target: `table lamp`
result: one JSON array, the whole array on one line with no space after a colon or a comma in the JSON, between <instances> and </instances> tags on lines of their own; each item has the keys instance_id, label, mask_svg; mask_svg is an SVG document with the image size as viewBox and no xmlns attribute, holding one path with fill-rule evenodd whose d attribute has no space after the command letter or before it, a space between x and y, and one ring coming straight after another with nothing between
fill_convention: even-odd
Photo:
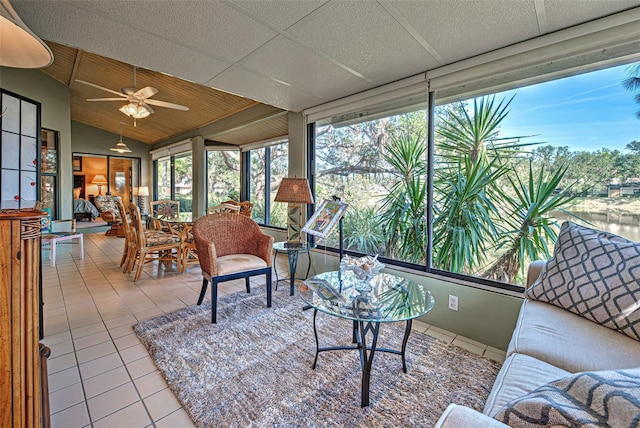
<instances>
[{"instance_id":1,"label":"table lamp","mask_svg":"<svg viewBox=\"0 0 640 428\"><path fill-rule=\"evenodd\" d=\"M287 243L292 244L300 244L302 240L301 232L302 222L302 204L314 204L309 184L306 178L283 178L280 185L274 201L277 202L284 202L288 203L287 227Z\"/></svg>"},{"instance_id":2,"label":"table lamp","mask_svg":"<svg viewBox=\"0 0 640 428\"><path fill-rule=\"evenodd\" d=\"M138 200L138 205L142 214L145 212L145 202L144 198L148 197L149 195L149 190L147 186L143 186L135 188L134 192L134 196L137 196Z\"/></svg>"},{"instance_id":3,"label":"table lamp","mask_svg":"<svg viewBox=\"0 0 640 428\"><path fill-rule=\"evenodd\" d=\"M104 175L100 174L96 175L95 175L91 183L97 185L98 189L98 195L101 195L101 190L102 186L108 184L108 183Z\"/></svg>"}]
</instances>

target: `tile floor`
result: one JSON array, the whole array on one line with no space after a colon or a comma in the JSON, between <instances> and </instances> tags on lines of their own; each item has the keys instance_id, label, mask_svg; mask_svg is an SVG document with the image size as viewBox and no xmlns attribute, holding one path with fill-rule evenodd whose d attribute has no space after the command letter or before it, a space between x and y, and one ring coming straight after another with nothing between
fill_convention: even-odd
<instances>
[{"instance_id":1,"label":"tile floor","mask_svg":"<svg viewBox=\"0 0 640 428\"><path fill-rule=\"evenodd\" d=\"M47 261L43 264L44 325L45 336L42 342L51 348L51 355L48 362L51 420L53 427L165 427L176 428L193 426L187 414L171 392L146 351L133 332L132 327L137 321L173 311L196 302L201 285L200 268L192 267L184 274L164 270L153 264L147 265L142 276L136 283L132 283L132 275L124 275L118 267L123 249L123 239L98 234L85 234L85 259L80 261L77 246L70 244L57 255L56 267L52 268ZM413 322L415 329L498 361L504 361L504 352L472 340L420 322ZM245 291L243 280L221 284L220 295ZM280 256L276 264L279 272L287 272L286 256ZM43 251L43 259L48 259L48 251Z\"/></svg>"}]
</instances>

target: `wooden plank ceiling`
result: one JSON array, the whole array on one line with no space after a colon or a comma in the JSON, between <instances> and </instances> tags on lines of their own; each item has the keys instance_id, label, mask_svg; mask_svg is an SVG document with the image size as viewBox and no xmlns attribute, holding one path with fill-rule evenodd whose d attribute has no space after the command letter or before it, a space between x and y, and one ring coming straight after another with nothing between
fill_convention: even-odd
<instances>
[{"instance_id":1,"label":"wooden plank ceiling","mask_svg":"<svg viewBox=\"0 0 640 428\"><path fill-rule=\"evenodd\" d=\"M114 94L77 82L83 80L119 92L122 87L133 87L133 65L51 42L46 40L54 55L54 64L41 70L71 89L71 120L118 134L120 130L120 122L124 122L123 133L125 137L149 144L154 144L205 126L260 104L259 102L143 68L136 68L136 89L151 86L159 90L151 99L189 106L189 112L162 107L152 106L155 113L145 118L136 120L137 126L133 126L133 120L118 110L128 102L123 97L121 101L87 102L87 98L118 98ZM226 132L218 137L209 135L204 137L237 145L270 139L287 134L287 114L283 114L255 124L251 124Z\"/></svg>"}]
</instances>

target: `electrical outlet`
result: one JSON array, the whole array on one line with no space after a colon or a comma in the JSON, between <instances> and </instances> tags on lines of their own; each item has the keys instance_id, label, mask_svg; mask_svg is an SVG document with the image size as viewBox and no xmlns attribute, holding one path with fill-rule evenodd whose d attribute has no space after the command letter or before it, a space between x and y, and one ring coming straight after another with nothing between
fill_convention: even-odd
<instances>
[{"instance_id":1,"label":"electrical outlet","mask_svg":"<svg viewBox=\"0 0 640 428\"><path fill-rule=\"evenodd\" d=\"M449 297L448 308L455 311L458 311L458 298L457 296L449 295Z\"/></svg>"}]
</instances>

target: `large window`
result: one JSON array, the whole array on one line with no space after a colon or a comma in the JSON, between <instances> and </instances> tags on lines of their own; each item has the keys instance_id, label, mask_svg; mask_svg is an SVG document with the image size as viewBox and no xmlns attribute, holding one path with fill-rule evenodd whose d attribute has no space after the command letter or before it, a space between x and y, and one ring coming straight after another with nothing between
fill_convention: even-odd
<instances>
[{"instance_id":1,"label":"large window","mask_svg":"<svg viewBox=\"0 0 640 428\"><path fill-rule=\"evenodd\" d=\"M248 173L249 193L249 200L254 204L253 213L253 218L256 222L267 225L282 227L286 227L286 207L283 203L273 202L282 178L287 176L288 166L288 142L278 142L277 144L249 151L248 156L249 169Z\"/></svg>"},{"instance_id":2,"label":"large window","mask_svg":"<svg viewBox=\"0 0 640 428\"><path fill-rule=\"evenodd\" d=\"M40 191L40 199L42 204L42 208L48 212L54 220L58 218L58 173L59 163L58 156L58 132L42 128L41 133L42 142L41 149L41 159L40 170L41 174Z\"/></svg>"},{"instance_id":3,"label":"large window","mask_svg":"<svg viewBox=\"0 0 640 428\"><path fill-rule=\"evenodd\" d=\"M180 202L180 212L192 212L192 203L193 157L191 151L185 151L177 154L158 158L154 161L155 189L155 196L153 200L176 200Z\"/></svg>"},{"instance_id":4,"label":"large window","mask_svg":"<svg viewBox=\"0 0 640 428\"><path fill-rule=\"evenodd\" d=\"M207 152L207 203L210 207L218 205L228 200L240 201L240 152L227 150L211 150Z\"/></svg>"},{"instance_id":5,"label":"large window","mask_svg":"<svg viewBox=\"0 0 640 428\"><path fill-rule=\"evenodd\" d=\"M347 250L369 254L378 254L389 261L454 276L481 278L483 282L519 286L524 283L524 270L531 260L550 257L560 224L566 219L609 231L640 242L640 144L637 133L640 107L636 102L640 65L616 66L510 90L466 98L458 96L454 101L440 100L435 93L433 154L429 154L427 110L419 107L365 121L336 116L329 120L316 123L315 178L317 201L337 195L350 205L344 220L344 243ZM336 246L336 235L326 245ZM427 218L432 219L430 240Z\"/></svg>"}]
</instances>

